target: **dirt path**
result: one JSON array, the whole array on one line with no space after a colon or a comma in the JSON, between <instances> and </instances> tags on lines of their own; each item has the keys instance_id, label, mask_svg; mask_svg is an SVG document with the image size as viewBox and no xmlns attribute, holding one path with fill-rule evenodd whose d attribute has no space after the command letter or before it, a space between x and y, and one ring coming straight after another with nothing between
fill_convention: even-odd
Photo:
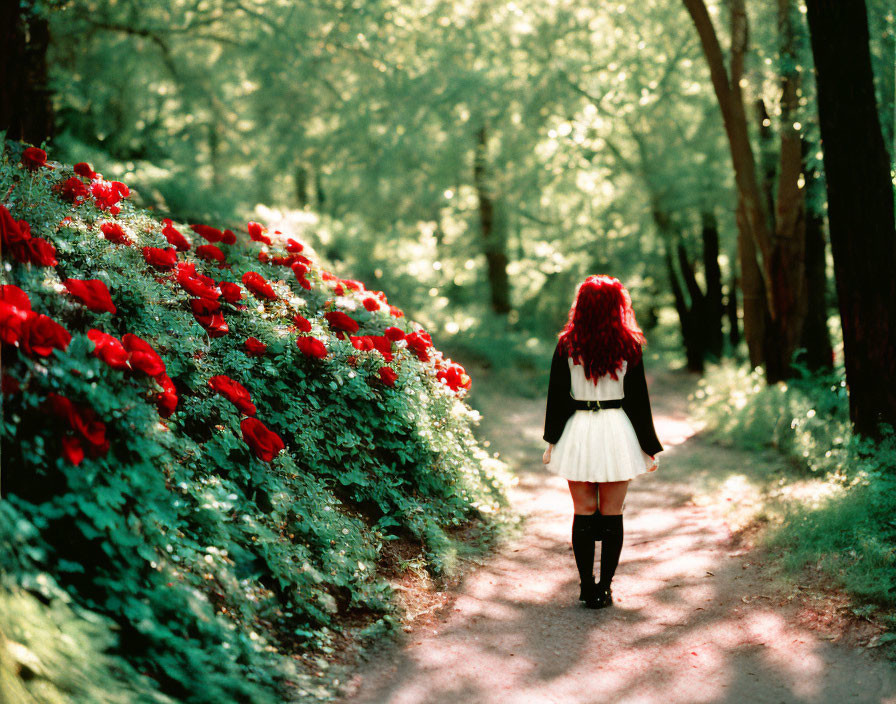
<instances>
[{"instance_id":1,"label":"dirt path","mask_svg":"<svg viewBox=\"0 0 896 704\"><path fill-rule=\"evenodd\" d=\"M651 388L670 390L653 396L657 428L666 448L659 471L632 481L625 507L624 545L614 583L615 606L594 612L578 606L578 580L570 545L571 504L565 482L541 469L543 401L500 397L482 412L494 424L485 432L521 479L511 498L516 508L528 518L522 534L481 567L471 572L437 616L374 654L348 686L350 704L601 702L605 703L792 702L896 702L896 669L865 650L830 641L800 618L798 600L774 590L755 553L733 537L716 506L695 506L689 486L694 468L728 470L752 459L749 454L715 447L695 435L687 416L686 399L689 382L683 375L665 374L651 381Z\"/></svg>"}]
</instances>

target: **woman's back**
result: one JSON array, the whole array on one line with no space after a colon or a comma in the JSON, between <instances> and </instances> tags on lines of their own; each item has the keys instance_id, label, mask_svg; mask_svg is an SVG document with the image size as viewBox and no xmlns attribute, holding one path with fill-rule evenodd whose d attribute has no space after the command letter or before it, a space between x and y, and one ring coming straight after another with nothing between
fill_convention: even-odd
<instances>
[{"instance_id":1,"label":"woman's back","mask_svg":"<svg viewBox=\"0 0 896 704\"><path fill-rule=\"evenodd\" d=\"M582 365L574 363L572 359L568 357L568 363L570 370L570 390L573 397L580 400L601 400L620 399L624 397L624 378L628 365L627 361L623 360L621 369L616 372L617 379L613 379L611 374L606 374L600 377L595 381L587 379Z\"/></svg>"}]
</instances>

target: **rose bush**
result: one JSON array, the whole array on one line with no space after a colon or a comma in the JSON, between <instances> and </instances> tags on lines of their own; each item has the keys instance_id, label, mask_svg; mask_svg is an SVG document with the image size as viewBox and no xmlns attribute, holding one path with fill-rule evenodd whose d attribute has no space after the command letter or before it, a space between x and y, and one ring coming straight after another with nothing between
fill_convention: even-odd
<instances>
[{"instance_id":1,"label":"rose bush","mask_svg":"<svg viewBox=\"0 0 896 704\"><path fill-rule=\"evenodd\" d=\"M122 652L156 687L177 699L200 702L285 700L283 684L293 680L296 649L327 647L333 630L348 613L389 624L391 588L380 572L389 540L402 538L434 572L447 568L457 549L453 531L463 525L486 535L503 500L503 467L480 447L471 429L477 415L463 402L467 381L443 361L431 338L381 294L327 270L311 245L253 223L230 229L209 225L191 230L226 254L226 266L199 258L176 219L160 221L134 207L127 185L106 181L87 164L29 168L22 162L23 145L9 142L0 163L0 234L5 258L0 291L0 342L3 346L0 532L0 571L19 584L35 585L112 620L122 638ZM50 259L15 252L36 237L54 249Z\"/></svg>"}]
</instances>

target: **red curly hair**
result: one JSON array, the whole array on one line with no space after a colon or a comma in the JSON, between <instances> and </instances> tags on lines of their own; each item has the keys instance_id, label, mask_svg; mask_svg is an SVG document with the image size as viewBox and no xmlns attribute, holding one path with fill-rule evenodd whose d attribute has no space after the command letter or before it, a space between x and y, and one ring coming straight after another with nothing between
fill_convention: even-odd
<instances>
[{"instance_id":1,"label":"red curly hair","mask_svg":"<svg viewBox=\"0 0 896 704\"><path fill-rule=\"evenodd\" d=\"M590 276L578 287L575 300L570 310L568 322L559 336L561 350L577 364L582 364L587 379L595 380L608 373L615 379L624 359L631 365L640 360L646 340L636 321L629 293L618 279L604 275Z\"/></svg>"}]
</instances>

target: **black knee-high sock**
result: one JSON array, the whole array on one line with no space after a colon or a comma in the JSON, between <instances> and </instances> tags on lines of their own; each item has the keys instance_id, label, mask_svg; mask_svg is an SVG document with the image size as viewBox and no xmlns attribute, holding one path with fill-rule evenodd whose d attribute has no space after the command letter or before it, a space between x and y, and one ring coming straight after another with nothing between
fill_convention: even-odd
<instances>
[{"instance_id":1,"label":"black knee-high sock","mask_svg":"<svg viewBox=\"0 0 896 704\"><path fill-rule=\"evenodd\" d=\"M592 526L592 537L595 542L603 541L603 530L604 532L603 516L598 508L593 516L594 516Z\"/></svg>"},{"instance_id":2,"label":"black knee-high sock","mask_svg":"<svg viewBox=\"0 0 896 704\"><path fill-rule=\"evenodd\" d=\"M595 525L598 514L574 514L572 529L572 543L576 564L582 584L594 584L594 578L593 572L595 547Z\"/></svg>"},{"instance_id":3,"label":"black knee-high sock","mask_svg":"<svg viewBox=\"0 0 896 704\"><path fill-rule=\"evenodd\" d=\"M601 551L600 576L600 585L609 587L618 565L623 541L623 517L621 513L617 515L604 515L601 519L603 526L603 539Z\"/></svg>"}]
</instances>

